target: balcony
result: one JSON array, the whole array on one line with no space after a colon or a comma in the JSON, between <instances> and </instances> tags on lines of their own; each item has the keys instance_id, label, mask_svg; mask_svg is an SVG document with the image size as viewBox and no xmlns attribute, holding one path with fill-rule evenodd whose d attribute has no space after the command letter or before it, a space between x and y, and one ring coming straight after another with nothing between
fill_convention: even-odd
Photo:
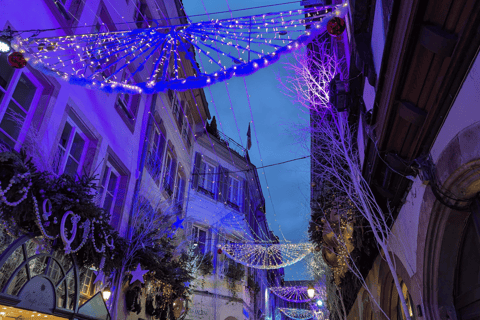
<instances>
[{"instance_id":1,"label":"balcony","mask_svg":"<svg viewBox=\"0 0 480 320\"><path fill-rule=\"evenodd\" d=\"M211 127L207 125L207 131L211 137L219 142L241 157L245 157L246 155L246 149L235 141L226 135L222 132L216 129L216 125Z\"/></svg>"}]
</instances>

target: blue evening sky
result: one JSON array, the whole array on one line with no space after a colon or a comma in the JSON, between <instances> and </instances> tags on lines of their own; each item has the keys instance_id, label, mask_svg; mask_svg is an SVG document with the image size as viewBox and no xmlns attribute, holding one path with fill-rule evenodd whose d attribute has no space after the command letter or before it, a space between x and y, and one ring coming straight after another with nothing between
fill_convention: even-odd
<instances>
[{"instance_id":1,"label":"blue evening sky","mask_svg":"<svg viewBox=\"0 0 480 320\"><path fill-rule=\"evenodd\" d=\"M275 64L245 78L250 100L256 134L252 125L252 146L249 153L252 161L256 166L268 165L308 155L307 151L296 145L291 132L292 123L301 123L308 125L308 117L302 112L283 94L275 75L287 74L282 64L290 57L285 57ZM258 170L266 202L267 218L271 229L282 241L284 237L293 243L303 242L308 239L307 231L310 212L309 205L310 193L309 189L310 163L309 158L264 169ZM227 82L230 98L227 92L225 83L220 83L204 89L212 116L216 114L218 129L237 142L246 146L246 135L248 124L252 119L243 78L233 78ZM287 2L286 0L258 0L254 1L236 0L183 0L186 12L189 16L223 11L232 10L255 7ZM261 8L233 13L235 17L294 9L299 9L300 1L292 4ZM304 272L306 266L301 262L285 269L287 280L298 280L307 279L308 275ZM211 18L230 18L230 12L211 16ZM208 16L192 17L192 21L208 20ZM267 188L264 172L267 178L269 190ZM257 144L257 137L259 142L260 152Z\"/></svg>"}]
</instances>

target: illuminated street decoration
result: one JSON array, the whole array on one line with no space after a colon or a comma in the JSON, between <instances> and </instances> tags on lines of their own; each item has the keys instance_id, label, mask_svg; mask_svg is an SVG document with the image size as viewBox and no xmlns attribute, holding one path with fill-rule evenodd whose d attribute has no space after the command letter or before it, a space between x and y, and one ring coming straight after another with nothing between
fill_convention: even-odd
<instances>
[{"instance_id":1,"label":"illuminated street decoration","mask_svg":"<svg viewBox=\"0 0 480 320\"><path fill-rule=\"evenodd\" d=\"M284 300L289 302L302 303L309 302L313 300L308 297L307 290L307 286L288 286L286 287L273 287L269 288L272 293ZM313 299L320 299L326 297L324 288L317 286L315 288L315 295Z\"/></svg>"},{"instance_id":2,"label":"illuminated street decoration","mask_svg":"<svg viewBox=\"0 0 480 320\"><path fill-rule=\"evenodd\" d=\"M288 317L292 319L300 320L304 320L312 318L315 316L314 312L311 310L306 309L288 308L279 308L280 311Z\"/></svg>"},{"instance_id":3,"label":"illuminated street decoration","mask_svg":"<svg viewBox=\"0 0 480 320\"><path fill-rule=\"evenodd\" d=\"M321 33L325 32L328 21L334 17L343 16L347 10L347 3L336 7L309 8L227 19L216 19L188 24L169 26L160 25L160 21L151 21L158 25L143 29L43 38L34 37L23 39L15 37L13 48L25 55L31 65L47 74L57 76L74 84L102 90L106 92L141 93L151 94L169 89L182 90L200 88L238 76L249 75L278 61L281 55L294 51L307 44Z\"/></svg>"},{"instance_id":4,"label":"illuminated street decoration","mask_svg":"<svg viewBox=\"0 0 480 320\"><path fill-rule=\"evenodd\" d=\"M313 247L311 243L289 244L260 244L238 243L220 244L219 246L225 255L233 260L246 266L258 269L276 269L285 267L293 264L301 260L312 251Z\"/></svg>"}]
</instances>

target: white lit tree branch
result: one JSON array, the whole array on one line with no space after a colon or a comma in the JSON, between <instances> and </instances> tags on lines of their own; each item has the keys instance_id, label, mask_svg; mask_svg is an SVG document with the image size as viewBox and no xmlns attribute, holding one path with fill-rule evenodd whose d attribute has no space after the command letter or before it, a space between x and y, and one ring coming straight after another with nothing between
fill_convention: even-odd
<instances>
[{"instance_id":1,"label":"white lit tree branch","mask_svg":"<svg viewBox=\"0 0 480 320\"><path fill-rule=\"evenodd\" d=\"M286 68L293 72L282 82L287 95L305 110L310 111L311 122L308 128L296 127L301 130L299 137L303 137L303 146L311 152L312 170L313 179L327 185L332 190L347 196L357 210L365 219L392 274L406 319L411 320L396 269L394 259L389 249L389 238L390 231L385 216L377 202L369 185L362 175L359 157L354 146L354 137L346 113L338 112L331 107L328 96L328 83L338 73L345 74L342 70L342 62L330 48L327 42L316 40L310 45L308 50L294 53L295 63L289 63ZM349 258L348 264L351 270L357 269ZM363 286L367 289L366 282L362 281ZM354 274L360 275L358 268ZM345 250L348 254L350 250Z\"/></svg>"},{"instance_id":2,"label":"white lit tree branch","mask_svg":"<svg viewBox=\"0 0 480 320\"><path fill-rule=\"evenodd\" d=\"M173 237L173 232L178 230L172 230L172 220L175 216L176 209L172 204L167 201L162 201L153 197L153 202L141 197L133 205L130 224L127 234L127 247L122 258L122 263L117 281L116 288L122 288L123 278L126 271L130 269L134 268L134 260L140 255L142 251L148 250L155 254L155 259L162 259L161 255L166 255L171 253L160 249L167 239ZM112 307L113 314L112 319L116 318L118 300L120 296L121 290L115 290L114 302L116 302ZM176 256L179 256L181 251L186 249L184 243L179 243L176 246Z\"/></svg>"}]
</instances>

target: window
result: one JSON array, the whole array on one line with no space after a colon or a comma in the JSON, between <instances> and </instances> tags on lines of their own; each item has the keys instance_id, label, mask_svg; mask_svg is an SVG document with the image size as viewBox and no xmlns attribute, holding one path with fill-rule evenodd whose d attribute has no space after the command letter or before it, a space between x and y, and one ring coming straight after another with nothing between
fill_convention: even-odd
<instances>
[{"instance_id":1,"label":"window","mask_svg":"<svg viewBox=\"0 0 480 320\"><path fill-rule=\"evenodd\" d=\"M178 173L177 181L177 185L176 192L174 200L175 200L176 206L179 210L182 210L183 208L184 199L185 187L185 179L179 174Z\"/></svg>"},{"instance_id":2,"label":"window","mask_svg":"<svg viewBox=\"0 0 480 320\"><path fill-rule=\"evenodd\" d=\"M205 254L207 250L206 251L207 247L206 245L207 241L207 230L201 228L197 226L193 226L192 229L192 237L195 253L200 254Z\"/></svg>"},{"instance_id":3,"label":"window","mask_svg":"<svg viewBox=\"0 0 480 320\"><path fill-rule=\"evenodd\" d=\"M181 123L179 122L183 120L181 115L182 113L180 105L182 105L181 104L177 96L175 95L173 96L172 105L172 110L174 117L177 121L179 124L179 128L181 128L180 124ZM179 119L180 117L180 120Z\"/></svg>"},{"instance_id":4,"label":"window","mask_svg":"<svg viewBox=\"0 0 480 320\"><path fill-rule=\"evenodd\" d=\"M172 112L175 119L176 119L180 134L185 141L188 149L191 147L192 131L187 113L189 109L189 104L186 102L180 101L178 97L174 93L171 89L168 93L168 95L172 104Z\"/></svg>"},{"instance_id":5,"label":"window","mask_svg":"<svg viewBox=\"0 0 480 320\"><path fill-rule=\"evenodd\" d=\"M163 156L166 143L165 135L155 126L154 130L151 149L150 148L149 156L147 164L147 169L150 173L157 184L158 184L161 175L162 165Z\"/></svg>"},{"instance_id":6,"label":"window","mask_svg":"<svg viewBox=\"0 0 480 320\"><path fill-rule=\"evenodd\" d=\"M230 177L229 176L228 189L228 201L233 204L239 207L240 207L241 190L240 185L240 181L234 178Z\"/></svg>"},{"instance_id":7,"label":"window","mask_svg":"<svg viewBox=\"0 0 480 320\"><path fill-rule=\"evenodd\" d=\"M99 189L100 201L100 205L108 214L113 215L113 205L116 201L119 189L120 181L120 174L115 170L111 164L107 162L102 179L100 185Z\"/></svg>"},{"instance_id":8,"label":"window","mask_svg":"<svg viewBox=\"0 0 480 320\"><path fill-rule=\"evenodd\" d=\"M186 103L184 108L185 116L181 116L182 120L183 121L179 121L179 126L182 138L183 138L185 142L188 149L190 149L190 148L192 144L191 142L192 138L192 129L190 123L188 115L187 117L188 104Z\"/></svg>"},{"instance_id":9,"label":"window","mask_svg":"<svg viewBox=\"0 0 480 320\"><path fill-rule=\"evenodd\" d=\"M89 141L87 137L78 126L74 123L72 119L68 118L63 129L58 146L54 162L54 173L59 174L65 173L71 176L81 175L82 168L88 148Z\"/></svg>"},{"instance_id":10,"label":"window","mask_svg":"<svg viewBox=\"0 0 480 320\"><path fill-rule=\"evenodd\" d=\"M82 273L82 279L80 287L81 288L80 293L83 295L90 296L90 293L92 285L93 271L88 269Z\"/></svg>"},{"instance_id":11,"label":"window","mask_svg":"<svg viewBox=\"0 0 480 320\"><path fill-rule=\"evenodd\" d=\"M165 168L164 187L164 189L170 197L173 193L175 181L176 165L176 159L171 156L171 154L168 154L167 156Z\"/></svg>"},{"instance_id":12,"label":"window","mask_svg":"<svg viewBox=\"0 0 480 320\"><path fill-rule=\"evenodd\" d=\"M186 142L187 148L190 148L192 143L191 141L192 139L192 130L187 119L186 119L182 132L182 136Z\"/></svg>"},{"instance_id":13,"label":"window","mask_svg":"<svg viewBox=\"0 0 480 320\"><path fill-rule=\"evenodd\" d=\"M104 48L102 53L102 50L92 50L91 57L94 62L96 69L94 72L98 72L98 70L103 70L96 76L100 77L100 80L106 79L112 75L116 71L116 66L114 65L106 69L102 69L112 63L110 62L118 59L118 54L114 54L108 47L105 47L105 39L100 40L100 39L96 41L94 46L97 48ZM107 10L102 3L98 12L97 18L93 25L92 33L95 34L116 31L116 27Z\"/></svg>"},{"instance_id":14,"label":"window","mask_svg":"<svg viewBox=\"0 0 480 320\"><path fill-rule=\"evenodd\" d=\"M140 103L141 97L139 94L118 93L115 102L115 109L117 110L129 129L133 133L135 126L134 126L136 118ZM121 80L120 82L126 84L132 84L133 78L128 68L124 68L122 72ZM115 72L115 66L113 66L109 69L104 71L104 78L109 77L105 72L112 74ZM113 75L113 80L116 81L116 75Z\"/></svg>"},{"instance_id":15,"label":"window","mask_svg":"<svg viewBox=\"0 0 480 320\"><path fill-rule=\"evenodd\" d=\"M202 162L201 164L198 184L199 188L204 189L201 191L205 191L209 194L213 196L215 194L214 190L215 184L215 167L212 165L206 162Z\"/></svg>"},{"instance_id":16,"label":"window","mask_svg":"<svg viewBox=\"0 0 480 320\"><path fill-rule=\"evenodd\" d=\"M79 17L84 4L83 1L79 0L53 0L54 3L62 15L65 19L65 20L73 22L74 20L78 22L77 18Z\"/></svg>"},{"instance_id":17,"label":"window","mask_svg":"<svg viewBox=\"0 0 480 320\"><path fill-rule=\"evenodd\" d=\"M27 71L13 69L8 63L5 55L0 55L0 140L13 149L19 150L24 139L35 110L35 107L41 92L39 83L32 77L26 73Z\"/></svg>"},{"instance_id":18,"label":"window","mask_svg":"<svg viewBox=\"0 0 480 320\"><path fill-rule=\"evenodd\" d=\"M134 120L137 112L138 106L138 99L133 99L136 97L126 93L122 93L117 95L116 106L121 108L125 113L130 120ZM126 84L132 81L131 72L124 68L122 75L122 80L121 82Z\"/></svg>"},{"instance_id":19,"label":"window","mask_svg":"<svg viewBox=\"0 0 480 320\"><path fill-rule=\"evenodd\" d=\"M124 208L125 201L127 194L128 184L130 173L126 167L119 158L108 145L107 150L107 155L104 167L100 177L97 190L98 190L97 204L104 209L107 214L110 215L110 224L117 230L121 230L125 225L127 219L125 219Z\"/></svg>"},{"instance_id":20,"label":"window","mask_svg":"<svg viewBox=\"0 0 480 320\"><path fill-rule=\"evenodd\" d=\"M136 2L136 7L134 13L134 20L136 24L137 28L148 28L149 26L149 21L153 20L152 19L152 16L148 7L146 0L140 0Z\"/></svg>"}]
</instances>

